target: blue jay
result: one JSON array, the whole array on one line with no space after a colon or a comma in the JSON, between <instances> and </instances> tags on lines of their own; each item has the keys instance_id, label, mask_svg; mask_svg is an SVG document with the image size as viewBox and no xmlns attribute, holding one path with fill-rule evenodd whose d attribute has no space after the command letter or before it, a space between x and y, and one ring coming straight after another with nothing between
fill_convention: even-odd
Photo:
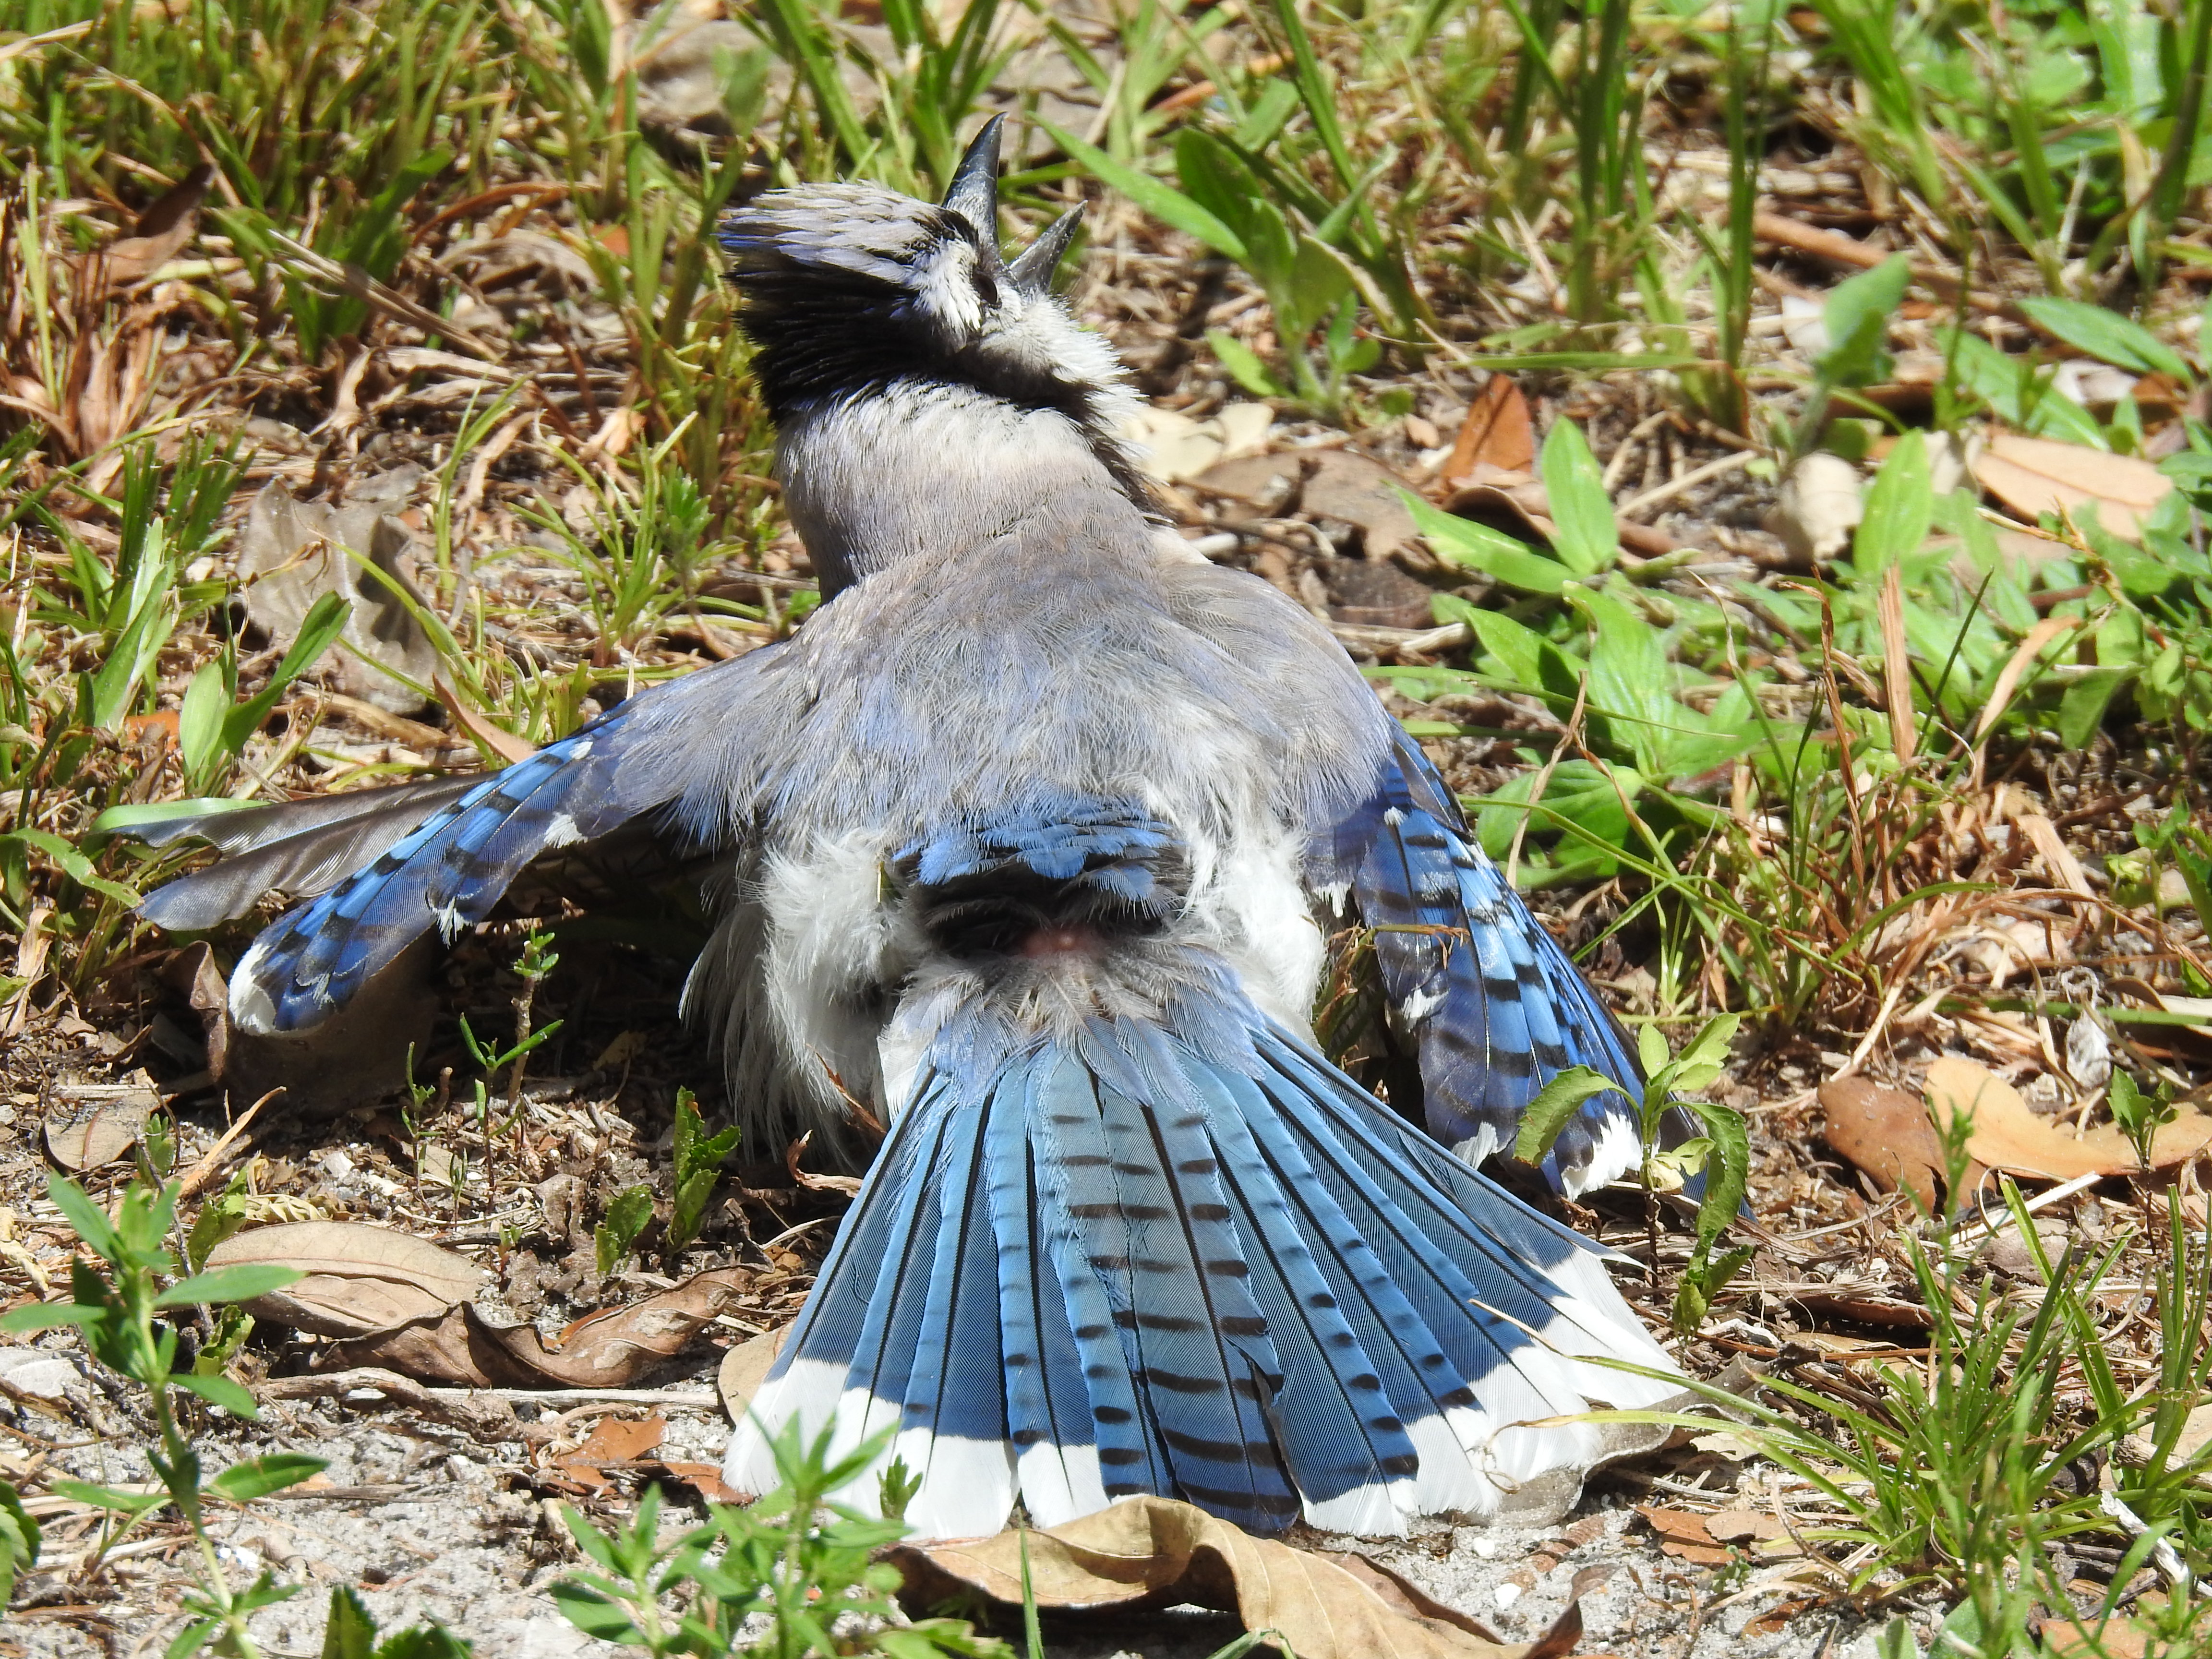
<instances>
[{"instance_id":1,"label":"blue jay","mask_svg":"<svg viewBox=\"0 0 2212 1659\"><path fill-rule=\"evenodd\" d=\"M1553 1420L1595 1403L1646 1406L1672 1386L1595 1360L1673 1370L1607 1277L1604 1254L1479 1174L1544 1079L1577 1062L1638 1086L1620 1030L1474 842L1450 793L1325 629L1261 580L1194 558L1157 515L1118 430L1132 401L1115 357L1050 292L1075 214L1007 264L996 239L996 122L972 146L941 205L856 184L776 190L732 214L722 227L758 381L778 430L778 475L827 601L790 640L636 696L570 737L493 776L276 810L254 824L201 823L234 857L149 897L155 920L202 927L273 884L317 896L264 931L233 975L233 1018L258 1033L310 1027L420 936L479 921L532 860L638 824L721 862L722 918L686 989L687 1011L720 1030L739 1108L761 1126L842 1124L858 1097L890 1132L726 1467L743 1491L776 1483L769 1437L793 1419L854 1443L881 1428L921 1484L908 1519L936 1536L995 1531L1018 1500L1046 1525L1140 1492L1181 1496L1250 1528L1394 1533L1420 1513L1494 1514L1520 1490L1572 1485L1602 1453L1597 1428ZM1367 930L1397 1029L1418 1047L1427 1134L1322 1056L1310 1022L1331 937ZM1626 1094L1590 1100L1545 1166L1562 1192L1611 1179L1639 1155Z\"/></svg>"}]
</instances>

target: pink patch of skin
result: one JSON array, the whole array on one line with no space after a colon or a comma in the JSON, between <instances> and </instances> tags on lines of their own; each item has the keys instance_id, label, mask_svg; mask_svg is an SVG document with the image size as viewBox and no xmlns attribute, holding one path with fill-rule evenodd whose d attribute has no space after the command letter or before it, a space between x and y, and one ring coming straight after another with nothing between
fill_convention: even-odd
<instances>
[{"instance_id":1,"label":"pink patch of skin","mask_svg":"<svg viewBox=\"0 0 2212 1659\"><path fill-rule=\"evenodd\" d=\"M1039 929L1023 941L1020 954L1030 959L1047 959L1072 956L1095 954L1103 942L1096 929L1079 925L1064 925Z\"/></svg>"}]
</instances>

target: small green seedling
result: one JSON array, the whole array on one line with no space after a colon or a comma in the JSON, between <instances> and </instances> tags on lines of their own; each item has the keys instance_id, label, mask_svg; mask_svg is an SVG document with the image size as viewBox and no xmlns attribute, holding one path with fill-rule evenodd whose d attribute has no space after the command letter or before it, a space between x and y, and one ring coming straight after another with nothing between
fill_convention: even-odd
<instances>
[{"instance_id":1,"label":"small green seedling","mask_svg":"<svg viewBox=\"0 0 2212 1659\"><path fill-rule=\"evenodd\" d=\"M720 1175L720 1165L738 1144L742 1132L734 1125L708 1137L691 1091L678 1089L673 1135L674 1169L672 1215L667 1232L667 1246L672 1255L696 1237Z\"/></svg>"},{"instance_id":2,"label":"small green seedling","mask_svg":"<svg viewBox=\"0 0 2212 1659\"><path fill-rule=\"evenodd\" d=\"M611 1273L632 1252L635 1243L653 1217L653 1193L649 1185L639 1184L626 1189L611 1203L605 1219L594 1230L595 1255L598 1269L602 1275Z\"/></svg>"},{"instance_id":3,"label":"small green seedling","mask_svg":"<svg viewBox=\"0 0 2212 1659\"><path fill-rule=\"evenodd\" d=\"M1657 1195L1662 1174L1703 1175L1705 1181L1697 1218L1697 1242L1679 1286L1672 1319L1680 1331L1696 1330L1715 1296L1749 1260L1752 1251L1739 1248L1714 1256L1714 1246L1741 1210L1747 1186L1749 1160L1748 1131L1741 1114L1694 1097L1717 1079L1727 1065L1730 1043L1742 1020L1740 1014L1722 1014L1706 1024L1680 1056L1670 1057L1664 1036L1649 1024L1639 1033L1639 1056L1647 1077L1637 1109L1645 1157L1639 1173L1646 1196L1653 1273L1657 1263ZM1570 1120L1593 1097L1619 1089L1614 1080L1589 1066L1573 1066L1557 1074L1530 1102L1522 1119L1514 1156L1528 1164L1540 1163ZM1667 1152L1657 1150L1662 1121L1670 1109L1684 1109L1697 1117L1705 1133Z\"/></svg>"}]
</instances>

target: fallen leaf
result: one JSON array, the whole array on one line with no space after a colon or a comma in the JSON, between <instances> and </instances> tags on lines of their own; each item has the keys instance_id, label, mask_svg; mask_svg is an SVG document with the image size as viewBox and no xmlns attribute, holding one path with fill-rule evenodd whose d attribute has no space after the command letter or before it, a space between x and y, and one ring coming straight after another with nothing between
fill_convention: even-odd
<instances>
[{"instance_id":1,"label":"fallen leaf","mask_svg":"<svg viewBox=\"0 0 2212 1659\"><path fill-rule=\"evenodd\" d=\"M784 1345L792 1327L787 1326L754 1336L730 1347L717 1372L717 1389L726 1409L733 1423L740 1421Z\"/></svg>"},{"instance_id":2,"label":"fallen leaf","mask_svg":"<svg viewBox=\"0 0 2212 1659\"><path fill-rule=\"evenodd\" d=\"M1827 452L1817 451L1802 457L1784 481L1769 527L1781 538L1795 559L1815 564L1833 559L1846 549L1863 517L1863 487L1859 469L1850 461Z\"/></svg>"},{"instance_id":3,"label":"fallen leaf","mask_svg":"<svg viewBox=\"0 0 2212 1659\"><path fill-rule=\"evenodd\" d=\"M1359 532L1359 550L1369 562L1388 559L1417 538L1416 526L1403 498L1407 486L1395 472L1364 455L1344 450L1293 450L1228 461L1206 470L1194 481L1206 492L1239 501L1271 517L1297 513L1349 525Z\"/></svg>"},{"instance_id":4,"label":"fallen leaf","mask_svg":"<svg viewBox=\"0 0 2212 1659\"><path fill-rule=\"evenodd\" d=\"M1824 1082L1817 1093L1826 1120L1824 1136L1832 1149L1865 1173L1881 1193L1906 1189L1931 1213L1939 1200L1944 1165L1944 1148L1919 1097L1857 1076Z\"/></svg>"},{"instance_id":5,"label":"fallen leaf","mask_svg":"<svg viewBox=\"0 0 2212 1659\"><path fill-rule=\"evenodd\" d=\"M438 1312L475 1295L485 1279L484 1272L465 1256L391 1229L350 1222L314 1221L278 1224L247 1229L217 1243L206 1258L209 1268L264 1262L295 1268L307 1277L246 1305L258 1320L326 1336L346 1337Z\"/></svg>"},{"instance_id":6,"label":"fallen leaf","mask_svg":"<svg viewBox=\"0 0 2212 1659\"><path fill-rule=\"evenodd\" d=\"M1533 468L1536 455L1532 417L1524 395L1509 375L1495 372L1468 409L1440 476L1444 483L1455 485L1472 473L1477 462L1513 471Z\"/></svg>"},{"instance_id":7,"label":"fallen leaf","mask_svg":"<svg viewBox=\"0 0 2212 1659\"><path fill-rule=\"evenodd\" d=\"M1383 1564L1360 1553L1316 1551L1320 1559L1335 1564L1379 1596L1393 1610L1407 1617L1442 1620L1485 1641L1502 1644L1504 1639L1482 1621L1436 1600L1413 1583Z\"/></svg>"},{"instance_id":8,"label":"fallen leaf","mask_svg":"<svg viewBox=\"0 0 2212 1659\"><path fill-rule=\"evenodd\" d=\"M1724 1543L1770 1540L1789 1537L1788 1528L1777 1516L1743 1510L1723 1510L1705 1518L1705 1529L1714 1540Z\"/></svg>"},{"instance_id":9,"label":"fallen leaf","mask_svg":"<svg viewBox=\"0 0 2212 1659\"><path fill-rule=\"evenodd\" d=\"M204 162L156 200L135 222L132 234L112 242L91 258L111 292L144 279L175 258L197 234L197 211L212 181L214 167Z\"/></svg>"},{"instance_id":10,"label":"fallen leaf","mask_svg":"<svg viewBox=\"0 0 2212 1659\"><path fill-rule=\"evenodd\" d=\"M112 1085L64 1084L54 1091L60 1113L47 1117L42 1132L48 1155L64 1169L75 1173L97 1168L123 1158L139 1139L149 1115L161 1104L149 1077L141 1070L125 1083Z\"/></svg>"},{"instance_id":11,"label":"fallen leaf","mask_svg":"<svg viewBox=\"0 0 2212 1659\"><path fill-rule=\"evenodd\" d=\"M1126 1499L1060 1527L1028 1532L1006 1531L981 1541L895 1546L887 1557L904 1574L908 1597L929 1606L966 1590L1016 1607L1024 1602L1024 1553L1036 1604L1043 1608L1096 1608L1189 1602L1236 1613L1247 1630L1275 1632L1301 1659L1531 1659L1565 1650L1487 1640L1454 1621L1400 1612L1370 1585L1331 1560L1272 1540L1256 1539L1188 1504L1147 1495Z\"/></svg>"},{"instance_id":12,"label":"fallen leaf","mask_svg":"<svg viewBox=\"0 0 2212 1659\"><path fill-rule=\"evenodd\" d=\"M1274 416L1265 404L1229 404L1208 419L1196 420L1176 411L1142 406L1123 426L1121 434L1144 448L1143 471L1167 483L1180 483L1198 478L1219 463L1255 453L1263 444Z\"/></svg>"},{"instance_id":13,"label":"fallen leaf","mask_svg":"<svg viewBox=\"0 0 2212 1659\"><path fill-rule=\"evenodd\" d=\"M536 746L495 725L462 701L443 677L434 675L432 684L435 696L462 731L481 747L511 766L528 759L538 752Z\"/></svg>"},{"instance_id":14,"label":"fallen leaf","mask_svg":"<svg viewBox=\"0 0 2212 1659\"><path fill-rule=\"evenodd\" d=\"M856 1176L817 1175L799 1168L799 1159L811 1141L812 1131L809 1130L793 1139L786 1148L786 1170L796 1185L809 1191L841 1194L848 1196L857 1194L862 1184L861 1179Z\"/></svg>"},{"instance_id":15,"label":"fallen leaf","mask_svg":"<svg viewBox=\"0 0 2212 1659\"><path fill-rule=\"evenodd\" d=\"M729 1487L721 1480L720 1465L688 1462L663 1462L657 1467L671 1478L693 1487L704 1500L711 1503L736 1504L745 1502L745 1496ZM642 1472L649 1475L656 1471L650 1466Z\"/></svg>"},{"instance_id":16,"label":"fallen leaf","mask_svg":"<svg viewBox=\"0 0 2212 1659\"><path fill-rule=\"evenodd\" d=\"M2090 898L2095 896L2077 859L2065 845L2054 823L2042 813L2028 811L2014 811L2011 821L2021 830L2036 850L2053 885Z\"/></svg>"},{"instance_id":17,"label":"fallen leaf","mask_svg":"<svg viewBox=\"0 0 2212 1659\"><path fill-rule=\"evenodd\" d=\"M678 1354L752 1282L750 1270L732 1267L704 1273L623 1307L604 1310L571 1326L556 1348L532 1325L495 1325L470 1302L330 1345L320 1356L318 1370L383 1367L425 1382L472 1387L611 1388L629 1386Z\"/></svg>"},{"instance_id":18,"label":"fallen leaf","mask_svg":"<svg viewBox=\"0 0 2212 1659\"><path fill-rule=\"evenodd\" d=\"M2087 1175L2112 1175L2141 1171L2135 1152L2116 1125L2101 1125L2078 1137L2034 1115L2019 1092L1978 1063L1959 1056L1944 1054L1929 1067L1925 1087L1931 1110L1941 1121L1968 1116L1972 1123L1966 1144L1972 1156L1990 1167L2060 1182ZM2212 1145L2212 1117L2193 1107L2181 1107L2175 1121L2160 1128L2154 1139L2151 1168L2167 1168L2196 1156Z\"/></svg>"},{"instance_id":19,"label":"fallen leaf","mask_svg":"<svg viewBox=\"0 0 2212 1659\"><path fill-rule=\"evenodd\" d=\"M641 1460L660 1445L665 1436L667 1425L664 1416L656 1412L642 1419L602 1418L579 1449L553 1460L557 1468L589 1486L603 1486L605 1483L604 1470L608 1464L630 1464Z\"/></svg>"},{"instance_id":20,"label":"fallen leaf","mask_svg":"<svg viewBox=\"0 0 2212 1659\"><path fill-rule=\"evenodd\" d=\"M1979 487L2031 525L2044 513L2069 514L2079 519L2094 507L2102 528L2125 539L2141 541L2140 521L2173 485L2150 461L2047 439L2005 433L1994 438L1974 461L1972 470Z\"/></svg>"},{"instance_id":21,"label":"fallen leaf","mask_svg":"<svg viewBox=\"0 0 2212 1659\"><path fill-rule=\"evenodd\" d=\"M393 714L411 714L427 705L397 674L418 685L428 684L441 664L437 652L405 599L423 607L407 568L413 533L391 510L403 506L422 474L412 463L355 485L344 507L295 499L282 479L273 479L255 496L239 535L238 569L250 581L244 592L247 617L279 647L289 647L309 609L325 593L337 593L352 606L342 638L349 650L333 651L324 665L340 690Z\"/></svg>"}]
</instances>

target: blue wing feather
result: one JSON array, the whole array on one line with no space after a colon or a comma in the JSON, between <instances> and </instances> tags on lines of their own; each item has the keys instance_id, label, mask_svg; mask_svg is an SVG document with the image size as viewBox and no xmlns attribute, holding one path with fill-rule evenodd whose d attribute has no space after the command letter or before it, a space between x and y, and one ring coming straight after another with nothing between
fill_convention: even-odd
<instances>
[{"instance_id":1,"label":"blue wing feather","mask_svg":"<svg viewBox=\"0 0 2212 1659\"><path fill-rule=\"evenodd\" d=\"M1621 1027L1476 842L1454 799L1414 740L1400 730L1393 761L1375 795L1337 825L1315 861L1315 886L1347 885L1359 918L1371 932L1382 985L1396 1021L1417 1042L1425 1116L1431 1133L1474 1164L1513 1144L1522 1111L1548 1079L1572 1065L1589 1065L1622 1085L1591 1097L1562 1133L1542 1167L1553 1187L1571 1195L1619 1177L1637 1158L1636 1108L1627 1090L1640 1097L1644 1074Z\"/></svg>"},{"instance_id":2,"label":"blue wing feather","mask_svg":"<svg viewBox=\"0 0 2212 1659\"><path fill-rule=\"evenodd\" d=\"M617 707L574 734L467 788L332 889L283 916L258 937L233 978L232 1012L245 1028L261 1032L296 1030L315 1024L434 926L447 935L488 915L521 870L544 852L597 837L679 799L693 782L693 767L671 763L671 738L696 751L699 738L685 728L700 709L744 700L744 682L776 656L773 647L694 674Z\"/></svg>"}]
</instances>

